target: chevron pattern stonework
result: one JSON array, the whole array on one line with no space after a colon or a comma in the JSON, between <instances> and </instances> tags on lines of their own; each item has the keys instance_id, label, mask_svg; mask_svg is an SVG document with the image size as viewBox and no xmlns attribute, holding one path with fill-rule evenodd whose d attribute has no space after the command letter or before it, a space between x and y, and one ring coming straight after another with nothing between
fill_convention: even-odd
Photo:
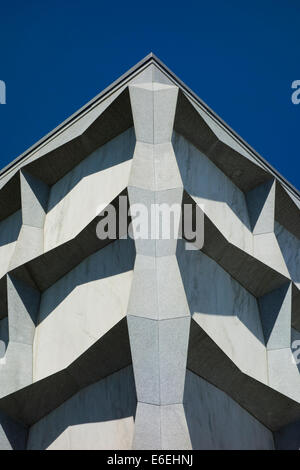
<instances>
[{"instance_id":1,"label":"chevron pattern stonework","mask_svg":"<svg viewBox=\"0 0 300 470\"><path fill-rule=\"evenodd\" d=\"M225 124L158 59L151 54L67 121L0 173L0 449L299 449L300 443L300 194ZM99 239L96 227L108 206L113 206L117 215L121 211L119 195L126 200L129 208L138 203L150 209L156 203L191 205L194 219L199 213L203 219L204 244L188 243L179 235L171 239L140 239L134 229L131 237L127 236L129 222L118 228L117 238Z\"/></svg>"}]
</instances>

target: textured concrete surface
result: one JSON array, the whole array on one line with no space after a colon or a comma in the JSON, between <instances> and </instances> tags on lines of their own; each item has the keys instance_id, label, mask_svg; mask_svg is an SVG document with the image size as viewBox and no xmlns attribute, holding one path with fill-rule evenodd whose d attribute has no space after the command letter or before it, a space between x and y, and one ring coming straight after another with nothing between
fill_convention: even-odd
<instances>
[{"instance_id":1,"label":"textured concrete surface","mask_svg":"<svg viewBox=\"0 0 300 470\"><path fill-rule=\"evenodd\" d=\"M299 401L289 397L284 393L277 391L271 384L267 385L245 373L238 367L234 363L202 328L198 325L196 321L192 320L191 324L188 355L187 368L191 371L198 375L225 392L263 424L273 431L277 431L282 427L298 419L300 415L300 405Z\"/></svg>"},{"instance_id":2,"label":"textured concrete surface","mask_svg":"<svg viewBox=\"0 0 300 470\"><path fill-rule=\"evenodd\" d=\"M275 181L271 180L259 185L250 191L246 195L246 199L248 204L248 208L251 224L252 231L254 235L265 233L273 232L274 230L275 197Z\"/></svg>"},{"instance_id":3,"label":"textured concrete surface","mask_svg":"<svg viewBox=\"0 0 300 470\"><path fill-rule=\"evenodd\" d=\"M300 446L300 421L296 421L296 422L284 427L275 433L274 437L276 450L299 450Z\"/></svg>"},{"instance_id":4,"label":"textured concrete surface","mask_svg":"<svg viewBox=\"0 0 300 470\"><path fill-rule=\"evenodd\" d=\"M1 258L0 277L4 276L8 271L11 259L14 253L22 223L22 214L20 210L16 212L0 222L0 254Z\"/></svg>"},{"instance_id":5,"label":"textured concrete surface","mask_svg":"<svg viewBox=\"0 0 300 470\"><path fill-rule=\"evenodd\" d=\"M236 403L232 398L200 377L189 371L187 372L185 385L184 406L190 433L193 449L210 450L233 450L237 449L246 450L270 450L274 449L274 444L272 432L264 426L243 408Z\"/></svg>"},{"instance_id":6,"label":"textured concrete surface","mask_svg":"<svg viewBox=\"0 0 300 470\"><path fill-rule=\"evenodd\" d=\"M28 437L27 450L42 450L46 449L57 450L90 450L113 449L126 450L132 446L134 427L134 419L136 407L136 398L132 367L127 367L94 384L83 389L31 427Z\"/></svg>"},{"instance_id":7,"label":"textured concrete surface","mask_svg":"<svg viewBox=\"0 0 300 470\"><path fill-rule=\"evenodd\" d=\"M300 195L279 174L224 123L156 58L150 56L0 173L0 449L299 449L300 392ZM97 236L100 220L103 226L108 211L116 212L116 234L103 240ZM205 239L192 242L180 231L187 221L195 222L199 218ZM139 211L153 210L143 237L138 222ZM170 236L163 240L158 222L170 230ZM190 205L190 214L181 211L185 204Z\"/></svg>"},{"instance_id":8,"label":"textured concrete surface","mask_svg":"<svg viewBox=\"0 0 300 470\"><path fill-rule=\"evenodd\" d=\"M66 367L98 339L108 331L126 315L128 301L132 279L132 272L135 253L133 243L130 239L116 241L89 257L55 283L42 294L34 343L34 381L39 380Z\"/></svg>"},{"instance_id":9,"label":"textured concrete surface","mask_svg":"<svg viewBox=\"0 0 300 470\"><path fill-rule=\"evenodd\" d=\"M16 422L9 417L4 413L0 411L0 446L1 450L25 450L26 446L28 431L26 427Z\"/></svg>"},{"instance_id":10,"label":"textured concrete surface","mask_svg":"<svg viewBox=\"0 0 300 470\"><path fill-rule=\"evenodd\" d=\"M48 251L73 238L93 220L123 189L127 187L135 141L133 129L130 129L95 151L51 187L45 226L45 237L44 250Z\"/></svg>"},{"instance_id":11,"label":"textured concrete surface","mask_svg":"<svg viewBox=\"0 0 300 470\"><path fill-rule=\"evenodd\" d=\"M200 251L195 252L185 250L184 241L179 241L177 253L179 266L189 304L190 312L194 319L239 368L262 382L267 384L267 357L260 315L256 299L213 260ZM210 289L212 284L214 288Z\"/></svg>"},{"instance_id":12,"label":"textured concrete surface","mask_svg":"<svg viewBox=\"0 0 300 470\"><path fill-rule=\"evenodd\" d=\"M153 81L130 86L130 94L137 144L133 158L132 174L128 191L131 206L142 203L151 215L151 209L155 207L155 217L148 220L148 232L143 239L139 239L138 224L132 225L137 254L137 259L128 309L128 325L138 402L137 425L135 431L134 445L135 449L148 448L190 448L190 441L182 405L190 320L188 308L175 254L179 232L180 217L174 216L173 225L168 221L170 232L169 237L165 240L158 226L160 218L159 205L164 205L170 208L174 206L181 207L183 191L183 186L171 141L178 93L178 87ZM146 168L151 168L149 182L146 184L145 173L140 170L144 158L149 159ZM169 214L163 213L162 220L166 219ZM158 428L160 430L159 439L155 434ZM141 157L144 147L146 151L145 156ZM149 295L150 303L144 302ZM156 405L156 410L150 405Z\"/></svg>"},{"instance_id":13,"label":"textured concrete surface","mask_svg":"<svg viewBox=\"0 0 300 470\"><path fill-rule=\"evenodd\" d=\"M290 347L291 337L291 297L292 293L291 284L289 283L282 287L265 295L259 299L259 304L264 335L266 345L268 350L281 349Z\"/></svg>"},{"instance_id":14,"label":"textured concrete surface","mask_svg":"<svg viewBox=\"0 0 300 470\"><path fill-rule=\"evenodd\" d=\"M130 365L132 360L128 338L128 331L126 319L123 319L101 338L92 345L80 356L66 368L43 379L25 386L22 384L17 384L16 391L5 395L0 401L0 411L2 411L12 419L28 427L40 420L82 389ZM15 348L18 359L25 352L20 349ZM7 377L9 384L13 377L12 373L12 377ZM12 370L12 372L16 376L16 371Z\"/></svg>"}]
</instances>

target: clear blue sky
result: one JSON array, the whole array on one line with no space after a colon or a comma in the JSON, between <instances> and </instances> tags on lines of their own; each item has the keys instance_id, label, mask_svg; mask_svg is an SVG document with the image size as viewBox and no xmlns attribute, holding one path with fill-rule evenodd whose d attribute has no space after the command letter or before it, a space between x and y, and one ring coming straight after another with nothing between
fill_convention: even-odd
<instances>
[{"instance_id":1,"label":"clear blue sky","mask_svg":"<svg viewBox=\"0 0 300 470\"><path fill-rule=\"evenodd\" d=\"M69 116L147 54L152 51L252 146L295 186L300 190L300 105L293 105L291 99L291 83L300 78L300 2L296 0L257 0L247 1L215 0L177 2L161 1L143 2L139 1L49 0L11 0L0 4L0 79L7 83L7 105L0 105L0 168L4 166Z\"/></svg>"}]
</instances>

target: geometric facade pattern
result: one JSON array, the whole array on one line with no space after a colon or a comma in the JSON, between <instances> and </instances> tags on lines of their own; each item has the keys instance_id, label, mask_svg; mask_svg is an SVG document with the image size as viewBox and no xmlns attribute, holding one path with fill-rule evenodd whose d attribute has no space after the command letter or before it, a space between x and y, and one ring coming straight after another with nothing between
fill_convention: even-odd
<instances>
[{"instance_id":1,"label":"geometric facade pattern","mask_svg":"<svg viewBox=\"0 0 300 470\"><path fill-rule=\"evenodd\" d=\"M0 173L0 363L0 449L300 449L300 367L294 353L300 342L300 194L223 122L156 57L150 54L104 92ZM101 211L111 203L119 214L121 194L130 207L137 203L149 207L157 203L191 205L195 215L202 213L204 228L204 245L186 248L186 242L178 236L169 240L139 239L133 232L133 239L126 237L128 226L119 226L117 239L100 240L95 233Z\"/></svg>"}]
</instances>

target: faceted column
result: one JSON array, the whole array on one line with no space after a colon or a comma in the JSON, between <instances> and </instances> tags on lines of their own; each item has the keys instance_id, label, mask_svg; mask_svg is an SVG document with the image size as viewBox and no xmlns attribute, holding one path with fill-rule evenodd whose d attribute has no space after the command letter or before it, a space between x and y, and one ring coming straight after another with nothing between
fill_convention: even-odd
<instances>
[{"instance_id":1,"label":"faceted column","mask_svg":"<svg viewBox=\"0 0 300 470\"><path fill-rule=\"evenodd\" d=\"M32 383L33 379L33 342L40 301L40 292L27 285L25 282L15 279L11 275L7 275L7 293L8 315L8 322L9 340L4 362L0 369L1 392L0 397L7 395L16 391Z\"/></svg>"},{"instance_id":2,"label":"faceted column","mask_svg":"<svg viewBox=\"0 0 300 470\"><path fill-rule=\"evenodd\" d=\"M134 443L135 449L163 449L190 448L191 445L182 402L184 389L190 321L190 314L176 257L176 247L180 224L180 210L182 201L183 187L171 141L178 92L178 88L170 84L153 82L133 84L129 87L136 137L136 143L128 191L131 211L133 219L132 228L137 253L127 318L138 401ZM134 221L135 216L139 216L144 215L143 221L148 222L142 231L139 224Z\"/></svg>"},{"instance_id":3,"label":"faceted column","mask_svg":"<svg viewBox=\"0 0 300 470\"><path fill-rule=\"evenodd\" d=\"M44 223L47 207L49 188L44 182L34 177L26 171L22 170L20 172L21 197L22 213L22 225L13 257L10 264L10 270L42 254L44 250Z\"/></svg>"}]
</instances>

